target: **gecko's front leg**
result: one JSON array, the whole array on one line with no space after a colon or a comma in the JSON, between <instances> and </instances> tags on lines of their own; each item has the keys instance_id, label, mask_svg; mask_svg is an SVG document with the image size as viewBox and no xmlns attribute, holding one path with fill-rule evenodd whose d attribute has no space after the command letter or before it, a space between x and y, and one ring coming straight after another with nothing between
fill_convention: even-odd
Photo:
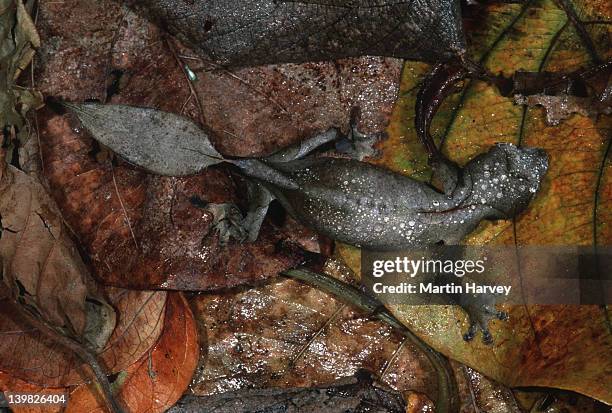
<instances>
[{"instance_id":1,"label":"gecko's front leg","mask_svg":"<svg viewBox=\"0 0 612 413\"><path fill-rule=\"evenodd\" d=\"M247 241L254 242L258 237L262 224L267 212L270 203L274 198L270 192L257 182L247 180L247 191L249 208L245 217L238 207L232 203L204 203L199 199L191 201L195 205L204 209L212 215L213 219L212 226L219 234L219 240L222 245L227 245L231 239L241 242Z\"/></svg>"},{"instance_id":2,"label":"gecko's front leg","mask_svg":"<svg viewBox=\"0 0 612 413\"><path fill-rule=\"evenodd\" d=\"M470 322L470 326L468 330L463 336L464 340L471 341L475 336L479 330L482 331L482 339L485 344L493 344L493 338L489 330L489 322L495 319L501 320L505 320L509 317L507 313L496 308L496 298L493 294L467 295L462 294L458 303L467 314Z\"/></svg>"},{"instance_id":3,"label":"gecko's front leg","mask_svg":"<svg viewBox=\"0 0 612 413\"><path fill-rule=\"evenodd\" d=\"M355 108L351 114L351 121L348 135L337 140L335 147L337 152L343 154L347 155L353 159L361 161L367 157L376 157L381 152L373 147L380 139L375 135L368 135L359 131L357 125L359 117L357 108Z\"/></svg>"}]
</instances>

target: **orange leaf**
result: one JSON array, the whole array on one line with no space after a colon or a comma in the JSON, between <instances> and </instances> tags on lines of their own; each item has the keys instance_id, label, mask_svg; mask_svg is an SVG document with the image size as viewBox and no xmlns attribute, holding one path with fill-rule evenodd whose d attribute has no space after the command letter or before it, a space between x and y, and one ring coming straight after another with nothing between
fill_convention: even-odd
<instances>
[{"instance_id":1,"label":"orange leaf","mask_svg":"<svg viewBox=\"0 0 612 413\"><path fill-rule=\"evenodd\" d=\"M198 336L195 322L189 306L181 293L170 293L168 299L166 309L164 329L158 342L149 353L144 355L141 359L119 375L120 386L117 395L120 404L125 407L127 412L134 413L144 412L149 413L162 412L174 405L184 392L189 384L199 357L199 349ZM65 413L102 413L106 412L96 392L92 392L91 385L81 385L72 393Z\"/></svg>"}]
</instances>

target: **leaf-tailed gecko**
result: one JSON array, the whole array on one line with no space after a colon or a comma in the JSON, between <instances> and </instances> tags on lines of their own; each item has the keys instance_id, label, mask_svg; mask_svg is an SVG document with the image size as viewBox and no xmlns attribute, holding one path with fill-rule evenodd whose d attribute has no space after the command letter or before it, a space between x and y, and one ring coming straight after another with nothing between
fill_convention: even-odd
<instances>
[{"instance_id":1,"label":"leaf-tailed gecko","mask_svg":"<svg viewBox=\"0 0 612 413\"><path fill-rule=\"evenodd\" d=\"M339 133L333 129L267 157L228 159L217 152L204 132L193 122L180 116L151 109L112 105L62 103L76 114L92 136L131 162L154 173L177 176L193 174L209 166L220 163L231 164L246 178L250 203L246 216L242 217L234 204L208 204L207 209L214 215L214 222L222 240L255 241L271 201L275 199L301 223L333 239L370 250L385 251L429 246L435 244L457 244L484 219L508 219L523 211L537 193L548 166L546 153L540 149L519 147L508 143L498 143L460 168L437 152L432 154L434 172L444 187L441 191L426 183L359 160L311 155L316 149L339 138ZM479 327L483 331L485 339L490 338L487 327L489 319L503 316L489 300L476 303L460 303L470 317L472 324L466 338L471 339ZM426 125L421 139L429 140ZM417 118L428 118L427 113L417 113Z\"/></svg>"}]
</instances>

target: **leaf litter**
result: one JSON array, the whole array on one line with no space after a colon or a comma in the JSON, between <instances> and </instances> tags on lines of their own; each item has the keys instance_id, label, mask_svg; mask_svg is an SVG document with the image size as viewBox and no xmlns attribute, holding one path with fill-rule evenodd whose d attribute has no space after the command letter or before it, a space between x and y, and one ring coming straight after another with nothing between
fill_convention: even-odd
<instances>
[{"instance_id":1,"label":"leaf litter","mask_svg":"<svg viewBox=\"0 0 612 413\"><path fill-rule=\"evenodd\" d=\"M69 125L68 122L53 115L48 114L44 116L50 120L51 130L49 130L49 126L45 126L46 130L42 133L46 133L47 138L55 139L55 143L59 142L63 145L62 150L56 149L55 157L65 156L66 148L74 147L88 155L87 162L91 165L98 166L98 167L85 170L88 172L94 171L91 175L99 174L91 180L85 181L89 184L89 188L94 188L98 189L100 175L106 175L106 181L102 180L102 186L106 185L107 190L103 197L96 198L100 201L109 194L113 194L109 199L114 199L114 204L111 210L114 214L109 220L110 224L105 228L106 232L101 239L104 239L104 235L112 237L116 237L133 242L132 238L134 233L129 230L129 221L137 225L137 220L131 218L140 218L136 213L133 217L129 217L133 209L130 203L125 201L127 197L129 202L131 196L134 203L142 202L147 191L143 189L142 180L145 175L138 171L136 171L128 165L123 164L120 160L113 160L109 163L105 164L103 168L96 165L101 159L104 163L105 156L104 151L99 151L87 138L83 138L79 130L74 131L75 127ZM118 84L124 87L123 91L128 91L133 94L126 96L126 100L122 101L123 97L120 95L115 95L108 93L109 89L106 88L108 81L107 75L110 70L104 70L103 73L99 73L91 77L87 77L87 82L93 86L89 88L78 89L73 87L66 88L66 93L75 95L77 101L83 100L87 98L85 95L97 95L100 100L105 100L109 98L117 103L124 103L144 105L149 105L156 101L160 103L152 106L160 106L167 105L169 106L175 102L168 102L159 92L151 91L148 96L143 96L142 88L133 87L139 83L146 84L151 81L151 76L155 75L156 70L149 67L150 61L145 65L130 66L130 63L126 64L125 57L122 53L116 54L111 53L115 62L123 63L121 71L127 68L133 71L142 70L142 73L129 73L125 78L123 74L115 76L118 80ZM75 175L75 171L84 172L79 168L81 164L78 162L68 163L68 168L60 165L56 165L56 177L55 184L52 175L48 175L53 189L53 193L64 213L68 212L67 216L73 213L73 217L69 221L72 227L73 221L85 228L92 228L105 219L108 215L108 209L106 215L102 214L102 219L95 219L87 218L83 220L83 214L88 215L83 211L75 211L74 206L77 199L82 199L79 192L75 192L72 199L73 209L66 207L66 205L70 206L69 194L62 192L63 182L57 178L65 178L71 174ZM175 74L175 77L170 80L164 79L168 88L176 87L176 90L182 90L182 96L186 97L181 102L181 107L172 111L177 113L185 111L189 111L193 119L201 119L201 114L197 113L199 109L193 95L193 88L188 90L182 82L185 80L181 77L182 73L181 66L174 69L163 69ZM152 179L147 176L146 180L151 180L154 187L161 188L158 196L167 196L167 187L173 190L178 186L184 188L201 187L201 181L194 180L190 182L166 178ZM256 96L269 105L279 107L274 103L276 99L270 99L270 96L262 96L260 88L253 88L250 82L246 82L242 79L236 79L233 75L228 75L227 79L231 79L235 84L239 84L252 91L253 95ZM170 288L180 286L185 287L194 286L193 281L187 282L176 282L176 279L171 277L170 282L166 279L153 277L153 284ZM232 184L232 180L231 175L226 175L221 171L213 171L213 182L218 179L221 183L221 192L226 191L227 197L227 188L233 189L235 188ZM500 19L504 20L508 11L517 10L512 6L505 6L498 8L500 6L491 6L492 11L499 11ZM79 80L78 65L66 69L68 74L60 72L59 77L65 76L65 79L71 79L70 75L75 76L74 80ZM121 39L117 39L110 35L114 34L107 29L108 37L104 39L110 38L107 44L103 42L106 47L113 49L113 44L121 44ZM121 22L128 22L128 26L139 19L124 13L121 17ZM62 12L73 9L67 8L59 8L53 4L48 6L42 5L49 8L44 12L49 13L49 11ZM218 282L210 282L206 284L206 288L217 288L223 286L228 285L226 282L216 281ZM239 276L233 277L230 273L229 281L229 285L239 284L245 281ZM172 54L169 49L164 51L163 42L155 45L158 52L163 53L167 56ZM149 27L142 23L137 23L131 27L121 27L125 34L140 24L140 28ZM96 54L94 49L94 59L100 59L104 64L108 54L103 53ZM46 80L49 91L53 89L52 80L53 76L45 78L43 75L43 84ZM152 272L140 271L143 267L134 266L134 273L141 274L151 275ZM80 239L86 239L92 235L85 233L77 229L76 232ZM255 146L256 150L264 152L270 149L267 142L265 145ZM101 259L95 266L98 272L100 267L104 267L105 272L108 262L103 262ZM256 119L247 119L246 126L257 125ZM45 147L46 143L43 142L43 151L47 151L51 152L54 148ZM194 198L188 190L184 197L190 200ZM236 139L233 143L234 147L240 147L240 140ZM125 283L125 279L117 279L117 276L114 281L120 284ZM606 234L605 229L601 230L605 232L599 234L599 228L596 232L600 238ZM174 205L172 205L164 210L166 214L173 209ZM55 39L56 44L61 43L63 35ZM456 152L467 158L471 154L461 154L464 153L460 150ZM214 75L219 77L219 73L226 73L217 69ZM156 267L156 260L154 259L148 263L152 263L152 267ZM132 245L141 245L143 239L139 239L140 242L132 243ZM147 34L155 33L155 29L147 30ZM294 131L291 139L299 139ZM417 72L420 66L416 63L411 70L416 68ZM190 207L186 207L179 205L185 211L189 211ZM184 60L186 55L181 54L178 58ZM481 233L484 238L487 238L487 231ZM61 67L61 59L54 63ZM394 145L393 140L383 145ZM47 52L47 58L52 60L51 54ZM72 182L73 187L78 187L77 182ZM78 39L78 31L72 39ZM131 180L130 183L123 182L123 179ZM220 147L223 153L228 149ZM280 143L280 141L274 141L273 144L275 145ZM401 166L406 170L406 162ZM71 57L79 56L75 51L71 51L76 54ZM600 211L601 215L605 214L605 210ZM130 191L130 188L136 188L136 191ZM61 93L51 93L54 95L61 95ZM104 254L93 254L99 257ZM111 191L111 182L113 183L112 188L115 191ZM407 167L413 167L409 162ZM196 76L200 75L196 69ZM91 16L96 16L96 13L92 13ZM152 53L147 50L145 54ZM392 126L391 131L393 131L395 126ZM119 179L114 175L119 174ZM187 216L192 216L190 211ZM157 262L160 262L159 257L157 257ZM143 63L141 60L135 63ZM157 271L162 272L156 268L154 272ZM285 319L281 315L280 320ZM265 108L266 104L260 105ZM154 203L148 205L159 205ZM183 225L186 226L187 219ZM330 302L328 299L323 302ZM122 12L127 12L124 8ZM87 53L92 53L89 49ZM83 158L79 161L83 163ZM62 177L62 173L67 174ZM274 274L274 269L270 272ZM98 67L107 67L105 65ZM606 178L604 174L604 183ZM213 190L213 199L215 195ZM111 10L110 6L107 10ZM226 137L231 135L226 134ZM387 150L387 155L390 153ZM65 172L64 168L68 169ZM119 245L126 245L124 244L116 244ZM450 319L455 319L454 316ZM571 325L571 320L568 324ZM204 194L201 196L205 198ZM129 61L129 57L126 59ZM146 76L149 76L148 80ZM256 128L252 128L254 131ZM214 142L214 136L212 138Z\"/></svg>"}]
</instances>

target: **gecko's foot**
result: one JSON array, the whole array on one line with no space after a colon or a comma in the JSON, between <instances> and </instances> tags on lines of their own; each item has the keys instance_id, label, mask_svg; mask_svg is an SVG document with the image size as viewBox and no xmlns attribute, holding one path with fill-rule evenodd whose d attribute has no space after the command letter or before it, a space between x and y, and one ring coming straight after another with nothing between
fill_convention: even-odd
<instances>
[{"instance_id":1,"label":"gecko's foot","mask_svg":"<svg viewBox=\"0 0 612 413\"><path fill-rule=\"evenodd\" d=\"M336 142L336 151L340 153L348 155L352 158L361 161L367 157L378 157L380 151L374 148L374 146L379 139L375 136L370 136L360 132L355 125L351 125L351 126L348 136L340 139Z\"/></svg>"},{"instance_id":2,"label":"gecko's foot","mask_svg":"<svg viewBox=\"0 0 612 413\"><path fill-rule=\"evenodd\" d=\"M498 311L491 299L489 299L484 302L478 299L471 297L468 303L462 303L461 306L468 315L470 323L470 327L467 332L463 335L464 340L470 341L475 337L479 330L482 331L482 339L485 344L493 344L493 337L489 329L489 322L494 319L503 320L508 320L508 315L505 311Z\"/></svg>"},{"instance_id":3,"label":"gecko's foot","mask_svg":"<svg viewBox=\"0 0 612 413\"><path fill-rule=\"evenodd\" d=\"M248 233L248 229L244 227L244 219L241 212L236 205L229 203L225 203L219 204L211 203L206 205L206 209L213 215L213 226L219 234L219 238L221 245L227 245L231 238L241 242L247 239Z\"/></svg>"}]
</instances>

